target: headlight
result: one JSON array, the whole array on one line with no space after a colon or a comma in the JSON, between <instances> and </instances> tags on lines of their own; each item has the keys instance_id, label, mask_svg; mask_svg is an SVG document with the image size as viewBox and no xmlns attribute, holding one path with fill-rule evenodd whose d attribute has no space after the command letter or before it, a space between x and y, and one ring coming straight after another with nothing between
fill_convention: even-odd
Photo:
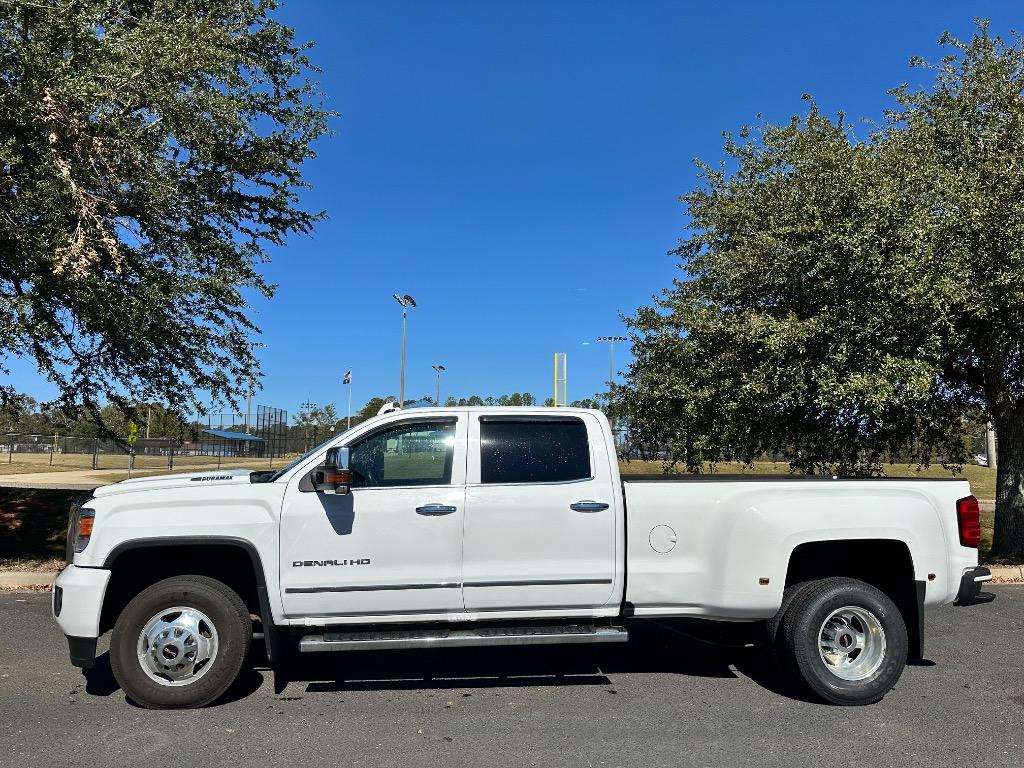
<instances>
[{"instance_id":1,"label":"headlight","mask_svg":"<svg viewBox=\"0 0 1024 768\"><path fill-rule=\"evenodd\" d=\"M68 564L73 560L74 554L82 552L88 544L92 534L95 515L95 510L85 507L80 507L73 510L68 532L67 542L66 557Z\"/></svg>"}]
</instances>

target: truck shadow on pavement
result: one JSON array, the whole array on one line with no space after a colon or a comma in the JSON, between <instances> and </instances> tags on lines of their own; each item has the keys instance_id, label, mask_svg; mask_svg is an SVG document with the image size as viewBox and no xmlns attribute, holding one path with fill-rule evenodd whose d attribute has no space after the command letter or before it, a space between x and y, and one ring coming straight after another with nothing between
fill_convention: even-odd
<instances>
[{"instance_id":1,"label":"truck shadow on pavement","mask_svg":"<svg viewBox=\"0 0 1024 768\"><path fill-rule=\"evenodd\" d=\"M113 675L110 663L110 655L108 650L97 657L95 665L92 669L82 671L86 680L85 691L89 696L107 697L119 691L120 687ZM226 694L217 701L216 705L225 704L246 698L260 689L264 682L264 674L250 665L243 669L238 678ZM139 706L127 696L125 700L133 706Z\"/></svg>"},{"instance_id":2,"label":"truck shadow on pavement","mask_svg":"<svg viewBox=\"0 0 1024 768\"><path fill-rule=\"evenodd\" d=\"M305 695L360 691L501 688L544 686L603 686L614 694L616 674L669 674L684 677L731 679L746 677L758 685L781 696L802 701L816 701L785 675L757 627L724 627L699 621L642 622L632 626L630 643L427 650L365 651L342 653L300 654L292 647L269 672L259 643L254 643L252 658L234 685L215 705L222 705L251 696L263 686L266 674L272 677L274 695L280 695L289 684L304 684ZM94 668L85 672L87 694L106 698L120 689L110 669L109 653L101 654Z\"/></svg>"},{"instance_id":3,"label":"truck shadow on pavement","mask_svg":"<svg viewBox=\"0 0 1024 768\"><path fill-rule=\"evenodd\" d=\"M762 687L784 697L806 701L816 701L788 679L764 641L759 626L738 630L697 622L644 622L632 626L630 643L586 645L562 645L415 651L410 650L312 654L289 653L273 670L275 694L281 694L289 683L305 683L305 694L357 691L482 688L545 686L606 686L614 694L615 674L670 674L688 677L731 679L745 677Z\"/></svg>"}]
</instances>

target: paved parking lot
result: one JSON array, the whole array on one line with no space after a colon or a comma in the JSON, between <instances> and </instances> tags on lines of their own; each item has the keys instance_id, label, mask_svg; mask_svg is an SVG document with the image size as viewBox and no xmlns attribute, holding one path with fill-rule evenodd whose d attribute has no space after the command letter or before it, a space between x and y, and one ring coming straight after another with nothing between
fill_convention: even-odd
<instances>
[{"instance_id":1,"label":"paved parking lot","mask_svg":"<svg viewBox=\"0 0 1024 768\"><path fill-rule=\"evenodd\" d=\"M68 665L64 641L48 614L48 594L0 593L0 766L192 766L246 765L461 766L859 766L1024 766L1024 586L998 586L994 604L939 610L928 617L928 663L908 668L896 690L878 705L854 709L829 707L808 701L781 678L764 651L747 647L716 647L692 636L692 627L650 627L634 632L635 641L623 646L371 653L294 658L278 673L259 666L247 673L225 702L198 712L149 712L130 705L112 679L106 654L87 678Z\"/></svg>"}]
</instances>

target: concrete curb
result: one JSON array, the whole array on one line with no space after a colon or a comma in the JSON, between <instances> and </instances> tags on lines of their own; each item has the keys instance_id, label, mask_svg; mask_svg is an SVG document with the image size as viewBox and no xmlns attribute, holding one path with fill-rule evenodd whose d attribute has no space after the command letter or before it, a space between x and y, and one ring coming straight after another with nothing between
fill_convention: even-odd
<instances>
[{"instance_id":1,"label":"concrete curb","mask_svg":"<svg viewBox=\"0 0 1024 768\"><path fill-rule=\"evenodd\" d=\"M993 576L993 582L998 583L1024 583L1024 566L1011 565L1013 566L988 566Z\"/></svg>"},{"instance_id":2,"label":"concrete curb","mask_svg":"<svg viewBox=\"0 0 1024 768\"><path fill-rule=\"evenodd\" d=\"M0 588L13 588L33 586L51 586L56 580L57 572L10 571L8 572L0 572Z\"/></svg>"}]
</instances>

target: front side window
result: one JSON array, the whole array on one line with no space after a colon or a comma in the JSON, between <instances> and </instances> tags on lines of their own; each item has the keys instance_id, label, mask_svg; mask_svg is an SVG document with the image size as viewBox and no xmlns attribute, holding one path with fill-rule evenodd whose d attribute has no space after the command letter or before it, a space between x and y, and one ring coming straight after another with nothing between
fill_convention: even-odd
<instances>
[{"instance_id":1,"label":"front side window","mask_svg":"<svg viewBox=\"0 0 1024 768\"><path fill-rule=\"evenodd\" d=\"M450 484L454 451L456 420L399 424L372 434L350 447L350 467L352 471L352 487L361 488L395 486L438 485Z\"/></svg>"},{"instance_id":2,"label":"front side window","mask_svg":"<svg viewBox=\"0 0 1024 768\"><path fill-rule=\"evenodd\" d=\"M490 484L560 482L591 478L590 455L586 427L583 421L576 418L527 420L497 419L483 418L480 424L481 452L481 482Z\"/></svg>"}]
</instances>

